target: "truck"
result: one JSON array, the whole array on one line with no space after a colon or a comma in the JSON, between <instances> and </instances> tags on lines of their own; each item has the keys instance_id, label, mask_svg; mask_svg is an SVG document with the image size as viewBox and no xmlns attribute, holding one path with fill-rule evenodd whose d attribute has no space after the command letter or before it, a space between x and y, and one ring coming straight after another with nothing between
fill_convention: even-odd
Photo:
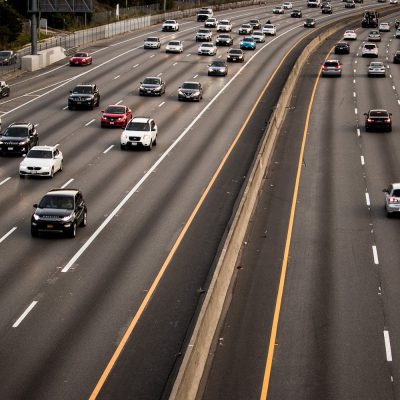
<instances>
[{"instance_id":1,"label":"truck","mask_svg":"<svg viewBox=\"0 0 400 400\"><path fill-rule=\"evenodd\" d=\"M378 21L379 16L378 12L373 10L369 10L371 11L365 11L363 18L361 22L361 26L364 28L377 28L379 24L379 19Z\"/></svg>"},{"instance_id":2,"label":"truck","mask_svg":"<svg viewBox=\"0 0 400 400\"><path fill-rule=\"evenodd\" d=\"M308 0L307 3L307 7L312 8L316 8L320 7L321 3L321 1L319 0Z\"/></svg>"}]
</instances>

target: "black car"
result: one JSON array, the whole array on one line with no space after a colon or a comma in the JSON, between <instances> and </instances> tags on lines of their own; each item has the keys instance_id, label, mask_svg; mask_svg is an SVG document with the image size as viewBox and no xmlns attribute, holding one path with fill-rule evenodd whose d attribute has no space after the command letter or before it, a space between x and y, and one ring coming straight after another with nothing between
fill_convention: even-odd
<instances>
[{"instance_id":1,"label":"black car","mask_svg":"<svg viewBox=\"0 0 400 400\"><path fill-rule=\"evenodd\" d=\"M31 235L35 237L42 233L46 233L51 232L60 233L72 238L76 237L76 230L78 226L83 227L87 225L87 207L82 194L78 189L53 189L44 196L38 204L34 204L35 211L31 218Z\"/></svg>"},{"instance_id":2,"label":"black car","mask_svg":"<svg viewBox=\"0 0 400 400\"><path fill-rule=\"evenodd\" d=\"M316 24L314 18L307 18L304 22L304 27L309 28L314 28Z\"/></svg>"},{"instance_id":3,"label":"black car","mask_svg":"<svg viewBox=\"0 0 400 400\"><path fill-rule=\"evenodd\" d=\"M211 76L226 76L228 73L228 66L226 62L222 60L214 60L208 67L208 75Z\"/></svg>"},{"instance_id":4,"label":"black car","mask_svg":"<svg viewBox=\"0 0 400 400\"><path fill-rule=\"evenodd\" d=\"M0 51L0 65L8 65L15 64L17 61L17 54L10 50L2 50L4 51Z\"/></svg>"},{"instance_id":5,"label":"black car","mask_svg":"<svg viewBox=\"0 0 400 400\"><path fill-rule=\"evenodd\" d=\"M256 19L253 19L249 20L248 24L250 24L253 28L253 30L261 29L261 25L260 20Z\"/></svg>"},{"instance_id":6,"label":"black car","mask_svg":"<svg viewBox=\"0 0 400 400\"><path fill-rule=\"evenodd\" d=\"M25 154L29 151L31 147L39 145L39 138L34 123L13 123L3 132L0 138L0 151L2 155L11 154Z\"/></svg>"},{"instance_id":7,"label":"black car","mask_svg":"<svg viewBox=\"0 0 400 400\"><path fill-rule=\"evenodd\" d=\"M293 9L290 15L290 17L295 18L302 18L302 11L298 9L294 9L294 11Z\"/></svg>"},{"instance_id":8,"label":"black car","mask_svg":"<svg viewBox=\"0 0 400 400\"><path fill-rule=\"evenodd\" d=\"M154 95L161 96L164 92L165 94L165 88L166 86L164 81L159 77L147 77L141 83L139 89L139 95Z\"/></svg>"},{"instance_id":9,"label":"black car","mask_svg":"<svg viewBox=\"0 0 400 400\"><path fill-rule=\"evenodd\" d=\"M0 98L3 97L9 96L10 92L10 89L8 84L4 81L0 81Z\"/></svg>"},{"instance_id":10,"label":"black car","mask_svg":"<svg viewBox=\"0 0 400 400\"><path fill-rule=\"evenodd\" d=\"M68 99L68 109L84 108L88 108L92 109L96 106L97 108L100 104L100 94L98 89L95 84L80 84L75 87L71 92L70 90L70 95Z\"/></svg>"},{"instance_id":11,"label":"black car","mask_svg":"<svg viewBox=\"0 0 400 400\"><path fill-rule=\"evenodd\" d=\"M364 113L365 117L365 131L376 131L381 130L389 132L393 131L392 130L392 121L391 116L393 115L386 110L382 109L374 109L367 112L368 113Z\"/></svg>"},{"instance_id":12,"label":"black car","mask_svg":"<svg viewBox=\"0 0 400 400\"><path fill-rule=\"evenodd\" d=\"M350 52L350 47L349 43L345 42L339 42L335 45L334 52L336 54L349 54Z\"/></svg>"},{"instance_id":13,"label":"black car","mask_svg":"<svg viewBox=\"0 0 400 400\"><path fill-rule=\"evenodd\" d=\"M396 51L393 57L393 63L398 64L400 63L400 51Z\"/></svg>"},{"instance_id":14,"label":"black car","mask_svg":"<svg viewBox=\"0 0 400 400\"><path fill-rule=\"evenodd\" d=\"M229 35L231 34L221 34L217 36L215 44L217 45L215 46L229 46L233 45L233 38Z\"/></svg>"},{"instance_id":15,"label":"black car","mask_svg":"<svg viewBox=\"0 0 400 400\"><path fill-rule=\"evenodd\" d=\"M244 54L243 50L239 49L231 49L228 51L227 60L229 62L244 62Z\"/></svg>"},{"instance_id":16,"label":"black car","mask_svg":"<svg viewBox=\"0 0 400 400\"><path fill-rule=\"evenodd\" d=\"M200 82L184 82L180 88L178 90L178 100L181 101L200 101L202 98L203 91L202 86Z\"/></svg>"},{"instance_id":17,"label":"black car","mask_svg":"<svg viewBox=\"0 0 400 400\"><path fill-rule=\"evenodd\" d=\"M345 7L346 8L355 8L355 4L354 0L346 0Z\"/></svg>"}]
</instances>

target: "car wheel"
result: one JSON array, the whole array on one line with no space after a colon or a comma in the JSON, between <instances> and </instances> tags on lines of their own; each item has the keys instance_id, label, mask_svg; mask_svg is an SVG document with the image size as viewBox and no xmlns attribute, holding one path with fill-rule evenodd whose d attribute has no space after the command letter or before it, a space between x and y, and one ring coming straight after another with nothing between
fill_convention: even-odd
<instances>
[{"instance_id":1,"label":"car wheel","mask_svg":"<svg viewBox=\"0 0 400 400\"><path fill-rule=\"evenodd\" d=\"M39 236L38 231L39 230L35 227L31 226L31 236L33 237L37 237Z\"/></svg>"},{"instance_id":2,"label":"car wheel","mask_svg":"<svg viewBox=\"0 0 400 400\"><path fill-rule=\"evenodd\" d=\"M99 107L100 105L100 97L98 97L96 105L96 107Z\"/></svg>"},{"instance_id":3,"label":"car wheel","mask_svg":"<svg viewBox=\"0 0 400 400\"><path fill-rule=\"evenodd\" d=\"M149 146L146 147L147 152L148 151L151 151L152 150L153 142L151 139Z\"/></svg>"},{"instance_id":4,"label":"car wheel","mask_svg":"<svg viewBox=\"0 0 400 400\"><path fill-rule=\"evenodd\" d=\"M75 238L76 236L76 231L77 227L76 222L74 222L71 227L67 233L67 236L71 238Z\"/></svg>"},{"instance_id":5,"label":"car wheel","mask_svg":"<svg viewBox=\"0 0 400 400\"><path fill-rule=\"evenodd\" d=\"M387 219L388 218L392 218L392 213L386 212Z\"/></svg>"},{"instance_id":6,"label":"car wheel","mask_svg":"<svg viewBox=\"0 0 400 400\"><path fill-rule=\"evenodd\" d=\"M19 174L20 179L25 179L25 175L21 174Z\"/></svg>"},{"instance_id":7,"label":"car wheel","mask_svg":"<svg viewBox=\"0 0 400 400\"><path fill-rule=\"evenodd\" d=\"M126 150L126 146L122 144L120 146L121 151L122 150Z\"/></svg>"},{"instance_id":8,"label":"car wheel","mask_svg":"<svg viewBox=\"0 0 400 400\"><path fill-rule=\"evenodd\" d=\"M50 173L49 177L52 178L54 177L54 168L52 168L50 172Z\"/></svg>"},{"instance_id":9,"label":"car wheel","mask_svg":"<svg viewBox=\"0 0 400 400\"><path fill-rule=\"evenodd\" d=\"M92 101L90 107L91 110L93 110L95 105L94 101Z\"/></svg>"},{"instance_id":10,"label":"car wheel","mask_svg":"<svg viewBox=\"0 0 400 400\"><path fill-rule=\"evenodd\" d=\"M157 144L157 135L156 135L153 142L153 146L156 146Z\"/></svg>"},{"instance_id":11,"label":"car wheel","mask_svg":"<svg viewBox=\"0 0 400 400\"><path fill-rule=\"evenodd\" d=\"M63 162L61 161L59 169L59 171L62 171L63 169Z\"/></svg>"},{"instance_id":12,"label":"car wheel","mask_svg":"<svg viewBox=\"0 0 400 400\"><path fill-rule=\"evenodd\" d=\"M80 227L85 227L87 224L87 211L84 211L83 217L81 223L80 222Z\"/></svg>"}]
</instances>

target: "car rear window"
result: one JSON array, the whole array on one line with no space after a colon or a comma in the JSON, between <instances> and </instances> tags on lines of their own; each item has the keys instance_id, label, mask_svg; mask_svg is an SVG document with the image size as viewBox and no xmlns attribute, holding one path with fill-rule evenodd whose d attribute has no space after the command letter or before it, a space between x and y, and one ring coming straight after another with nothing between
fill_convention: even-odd
<instances>
[{"instance_id":1,"label":"car rear window","mask_svg":"<svg viewBox=\"0 0 400 400\"><path fill-rule=\"evenodd\" d=\"M371 45L365 44L364 47L365 49L372 50L376 48L376 47L375 45Z\"/></svg>"},{"instance_id":2,"label":"car rear window","mask_svg":"<svg viewBox=\"0 0 400 400\"><path fill-rule=\"evenodd\" d=\"M339 63L338 62L328 61L324 63L325 67L339 67Z\"/></svg>"},{"instance_id":3,"label":"car rear window","mask_svg":"<svg viewBox=\"0 0 400 400\"><path fill-rule=\"evenodd\" d=\"M396 197L400 197L400 189L395 189L394 191L393 189L393 193L392 196Z\"/></svg>"},{"instance_id":4,"label":"car rear window","mask_svg":"<svg viewBox=\"0 0 400 400\"><path fill-rule=\"evenodd\" d=\"M388 117L388 113L385 111L371 111L370 114L371 117L386 117L386 118Z\"/></svg>"}]
</instances>

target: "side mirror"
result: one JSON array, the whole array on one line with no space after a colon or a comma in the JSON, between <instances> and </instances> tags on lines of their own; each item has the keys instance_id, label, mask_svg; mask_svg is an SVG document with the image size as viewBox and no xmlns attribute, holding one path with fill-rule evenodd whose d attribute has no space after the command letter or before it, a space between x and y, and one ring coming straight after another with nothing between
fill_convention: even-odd
<instances>
[{"instance_id":1,"label":"side mirror","mask_svg":"<svg viewBox=\"0 0 400 400\"><path fill-rule=\"evenodd\" d=\"M392 116L392 113L389 113L389 116Z\"/></svg>"},{"instance_id":2,"label":"side mirror","mask_svg":"<svg viewBox=\"0 0 400 400\"><path fill-rule=\"evenodd\" d=\"M152 131L156 131L157 129L157 127L155 125L152 129Z\"/></svg>"},{"instance_id":3,"label":"side mirror","mask_svg":"<svg viewBox=\"0 0 400 400\"><path fill-rule=\"evenodd\" d=\"M34 206L32 207L37 208L38 206L38 204L36 203L32 205Z\"/></svg>"},{"instance_id":4,"label":"side mirror","mask_svg":"<svg viewBox=\"0 0 400 400\"><path fill-rule=\"evenodd\" d=\"M100 111L103 113L106 111L102 110Z\"/></svg>"},{"instance_id":5,"label":"side mirror","mask_svg":"<svg viewBox=\"0 0 400 400\"><path fill-rule=\"evenodd\" d=\"M366 113L364 113L364 116L368 116L368 114Z\"/></svg>"},{"instance_id":6,"label":"side mirror","mask_svg":"<svg viewBox=\"0 0 400 400\"><path fill-rule=\"evenodd\" d=\"M72 94L72 90L70 90L70 94Z\"/></svg>"},{"instance_id":7,"label":"side mirror","mask_svg":"<svg viewBox=\"0 0 400 400\"><path fill-rule=\"evenodd\" d=\"M388 193L388 189L386 188L382 190L382 192L387 193Z\"/></svg>"}]
</instances>

